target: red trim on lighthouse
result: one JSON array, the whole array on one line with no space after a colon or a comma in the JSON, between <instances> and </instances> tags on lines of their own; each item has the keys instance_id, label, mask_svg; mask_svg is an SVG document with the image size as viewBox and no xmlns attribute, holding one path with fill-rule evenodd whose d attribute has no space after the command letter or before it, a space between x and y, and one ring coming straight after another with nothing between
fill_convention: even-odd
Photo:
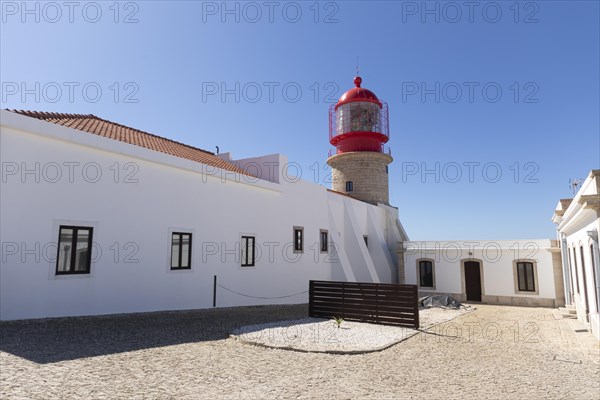
<instances>
[{"instance_id":1,"label":"red trim on lighthouse","mask_svg":"<svg viewBox=\"0 0 600 400\"><path fill-rule=\"evenodd\" d=\"M345 92L339 99L335 107L335 111L340 105L355 102L369 102L374 103L382 107L382 103L373 92L367 89L361 88L362 78L358 75L354 80L355 87Z\"/></svg>"}]
</instances>

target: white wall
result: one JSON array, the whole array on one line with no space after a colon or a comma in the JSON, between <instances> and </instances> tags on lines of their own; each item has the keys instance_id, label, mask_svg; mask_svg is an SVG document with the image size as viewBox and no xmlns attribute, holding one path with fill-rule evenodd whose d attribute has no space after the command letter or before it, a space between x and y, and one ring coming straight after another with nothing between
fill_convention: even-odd
<instances>
[{"instance_id":1,"label":"white wall","mask_svg":"<svg viewBox=\"0 0 600 400\"><path fill-rule=\"evenodd\" d=\"M217 155L221 158L238 166L252 175L261 179L276 183L280 183L282 179L293 180L296 170L293 165L288 166L286 158L279 154L274 154L263 156L234 160L229 152Z\"/></svg>"},{"instance_id":2,"label":"white wall","mask_svg":"<svg viewBox=\"0 0 600 400\"><path fill-rule=\"evenodd\" d=\"M600 273L600 257L598 251L596 239L590 237L589 233L596 237L600 231L600 170L592 170L576 195L565 211L560 203L553 217L553 221L557 224L558 236L566 242L561 251L567 254L568 260L569 277L565 281L565 290L572 292L572 302L575 306L579 321L589 326L596 338L600 339L600 314L598 308L598 301ZM576 263L573 258L573 251L575 249ZM592 244L594 249L590 251ZM581 253L583 247L583 258Z\"/></svg>"},{"instance_id":3,"label":"white wall","mask_svg":"<svg viewBox=\"0 0 600 400\"><path fill-rule=\"evenodd\" d=\"M242 177L193 162L8 112L2 111L2 128L0 136L0 160L3 168L0 195L2 262L0 270L0 320L187 309L212 307L213 276L217 275L219 284L237 292L261 298L252 298L217 289L217 306L227 306L307 302L307 294L281 298L306 291L310 279L361 280L351 273L363 267L352 266L355 238L366 234L377 250L373 259L367 249L363 263L372 267L362 278L389 283L394 265L385 265L388 238L385 233L391 214L384 209L331 192L313 183L283 179L279 184ZM94 226L91 275L55 276L55 264L58 227L62 224ZM169 267L171 231L187 231L193 234L192 270L171 271ZM242 234L254 235L262 254L254 267L240 267L239 241ZM327 229L333 242L339 244L339 253L324 254L319 252L319 229ZM292 252L292 230L294 226L304 226L304 253L299 255ZM355 225L350 228L348 215L355 215ZM63 173L57 180L56 170ZM102 175L96 180L96 170ZM27 169L38 172L22 173Z\"/></svg>"},{"instance_id":4,"label":"white wall","mask_svg":"<svg viewBox=\"0 0 600 400\"><path fill-rule=\"evenodd\" d=\"M435 266L435 291L427 288L420 289L421 292L428 292L458 294L465 295L462 279L463 275L461 261L475 260L481 262L483 279L482 292L483 296L499 296L504 298L489 301L508 302L504 297L512 297L538 299L556 299L552 253L553 246L550 240L480 241L474 240L464 241L432 241L422 242L416 241L404 242L405 254L405 275L407 284L417 284L417 261L422 258L433 259ZM536 282L537 294L530 294L518 293L515 287L513 265L513 260L531 260L537 263L537 277Z\"/></svg>"},{"instance_id":5,"label":"white wall","mask_svg":"<svg viewBox=\"0 0 600 400\"><path fill-rule=\"evenodd\" d=\"M588 301L588 310L592 313L598 313L597 304L595 304L595 292L593 283L592 258L590 252L590 246L593 242L591 238L587 235L587 231L598 230L598 221L593 221L571 234L566 236L566 239L573 286L577 286L575 279L577 277L579 284L579 292L576 288L574 293L575 301L580 307L578 307L579 312L583 314L585 309L584 289L587 291ZM575 250L577 261L577 275L574 270L575 266L573 262L573 249ZM583 246L583 264L582 266L581 249ZM586 286L584 286L584 270L585 272L585 280Z\"/></svg>"}]
</instances>

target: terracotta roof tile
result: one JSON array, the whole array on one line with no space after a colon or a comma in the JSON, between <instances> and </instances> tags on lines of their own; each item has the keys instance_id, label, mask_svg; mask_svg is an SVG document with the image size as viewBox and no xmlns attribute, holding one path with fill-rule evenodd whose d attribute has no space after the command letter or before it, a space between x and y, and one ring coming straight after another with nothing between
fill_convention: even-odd
<instances>
[{"instance_id":1,"label":"terracotta roof tile","mask_svg":"<svg viewBox=\"0 0 600 400\"><path fill-rule=\"evenodd\" d=\"M181 143L159 136L106 120L90 114L73 114L19 110L7 110L15 113L53 123L119 141L201 163L241 174L252 176L237 165L217 157L214 153Z\"/></svg>"}]
</instances>

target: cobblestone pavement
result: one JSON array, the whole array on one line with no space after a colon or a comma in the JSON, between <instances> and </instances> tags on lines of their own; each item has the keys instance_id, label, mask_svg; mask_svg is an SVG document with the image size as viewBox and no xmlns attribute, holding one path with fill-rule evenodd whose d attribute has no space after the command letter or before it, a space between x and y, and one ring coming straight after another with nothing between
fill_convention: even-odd
<instances>
[{"instance_id":1,"label":"cobblestone pavement","mask_svg":"<svg viewBox=\"0 0 600 400\"><path fill-rule=\"evenodd\" d=\"M0 360L0 399L28 399L75 398L93 399L192 398L205 399L238 398L259 399L263 398L374 399L398 398L453 399L598 399L600 391L600 356L598 342L587 332L575 332L575 321L556 319L556 311L551 309L477 305L477 310L423 332L381 352L359 355L338 355L303 353L245 345L228 337L229 332L240 326L306 316L306 306L282 306L252 307L100 317L74 318L1 323Z\"/></svg>"}]
</instances>

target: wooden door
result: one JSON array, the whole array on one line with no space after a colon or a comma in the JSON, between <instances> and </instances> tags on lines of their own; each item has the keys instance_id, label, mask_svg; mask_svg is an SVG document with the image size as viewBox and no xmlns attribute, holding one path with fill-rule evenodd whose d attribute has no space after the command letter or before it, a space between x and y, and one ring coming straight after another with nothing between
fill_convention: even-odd
<instances>
[{"instance_id":1,"label":"wooden door","mask_svg":"<svg viewBox=\"0 0 600 400\"><path fill-rule=\"evenodd\" d=\"M465 285L467 301L481 301L481 282L480 263L476 261L468 261L464 263L464 267Z\"/></svg>"}]
</instances>

